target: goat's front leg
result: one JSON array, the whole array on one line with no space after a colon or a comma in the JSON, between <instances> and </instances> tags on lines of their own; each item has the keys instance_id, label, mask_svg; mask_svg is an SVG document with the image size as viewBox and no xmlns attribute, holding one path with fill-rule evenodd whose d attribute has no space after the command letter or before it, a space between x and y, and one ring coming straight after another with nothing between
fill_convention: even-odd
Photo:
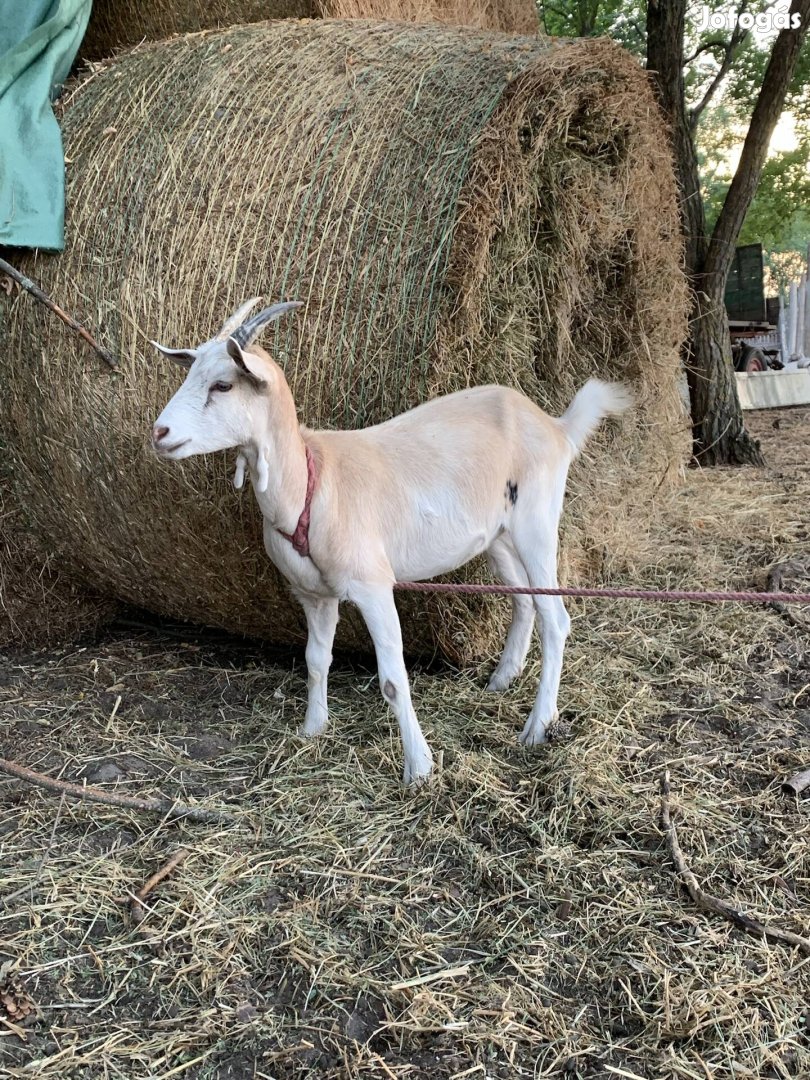
<instances>
[{"instance_id":1,"label":"goat's front leg","mask_svg":"<svg viewBox=\"0 0 810 1080\"><path fill-rule=\"evenodd\" d=\"M398 721L404 754L403 780L405 784L419 783L429 778L433 765L432 754L420 727L412 705L408 678L403 656L401 629L391 586L355 583L349 591L349 597L358 607L370 632L376 652L380 686L383 696L393 711Z\"/></svg>"},{"instance_id":2,"label":"goat's front leg","mask_svg":"<svg viewBox=\"0 0 810 1080\"><path fill-rule=\"evenodd\" d=\"M338 600L334 598L320 598L298 595L305 612L308 629L308 637L306 649L306 659L308 671L308 702L305 720L299 730L302 736L310 737L322 734L328 723L327 680L332 658L332 647L338 619Z\"/></svg>"}]
</instances>

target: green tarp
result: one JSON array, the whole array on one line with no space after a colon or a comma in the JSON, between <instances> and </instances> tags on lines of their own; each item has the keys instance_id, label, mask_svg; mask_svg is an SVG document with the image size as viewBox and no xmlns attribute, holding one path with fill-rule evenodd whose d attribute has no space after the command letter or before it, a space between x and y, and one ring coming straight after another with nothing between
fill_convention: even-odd
<instances>
[{"instance_id":1,"label":"green tarp","mask_svg":"<svg viewBox=\"0 0 810 1080\"><path fill-rule=\"evenodd\" d=\"M64 245L64 164L60 131L51 107L52 95L67 76L86 30L92 0L0 0L0 244L61 250Z\"/></svg>"}]
</instances>

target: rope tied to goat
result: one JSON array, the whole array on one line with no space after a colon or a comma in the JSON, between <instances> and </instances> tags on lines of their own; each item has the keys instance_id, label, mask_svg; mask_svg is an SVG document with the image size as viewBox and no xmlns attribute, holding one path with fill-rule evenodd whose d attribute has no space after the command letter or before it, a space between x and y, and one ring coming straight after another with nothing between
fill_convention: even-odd
<instances>
[{"instance_id":1,"label":"rope tied to goat","mask_svg":"<svg viewBox=\"0 0 810 1080\"><path fill-rule=\"evenodd\" d=\"M605 599L634 599L654 601L709 603L731 602L772 604L777 602L810 603L810 593L739 591L668 590L599 587L535 587L492 584L422 582L397 582L394 588L403 591L503 595L526 595L580 597L589 597Z\"/></svg>"}]
</instances>

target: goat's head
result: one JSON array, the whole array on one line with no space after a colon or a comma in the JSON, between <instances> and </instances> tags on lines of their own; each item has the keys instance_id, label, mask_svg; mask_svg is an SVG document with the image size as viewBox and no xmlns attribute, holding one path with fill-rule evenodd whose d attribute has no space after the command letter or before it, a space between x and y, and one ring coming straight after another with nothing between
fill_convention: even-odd
<instances>
[{"instance_id":1,"label":"goat's head","mask_svg":"<svg viewBox=\"0 0 810 1080\"><path fill-rule=\"evenodd\" d=\"M256 337L268 323L302 306L301 302L280 303L264 309L248 320L248 315L258 302L257 298L244 303L230 318L215 337L194 349L169 349L153 341L158 350L187 369L188 373L183 383L156 420L152 430L152 445L158 456L171 460L179 460L193 455L228 449L248 443L254 433L255 407L263 395L273 392L273 381L281 377L277 365L258 347L251 348Z\"/></svg>"}]
</instances>

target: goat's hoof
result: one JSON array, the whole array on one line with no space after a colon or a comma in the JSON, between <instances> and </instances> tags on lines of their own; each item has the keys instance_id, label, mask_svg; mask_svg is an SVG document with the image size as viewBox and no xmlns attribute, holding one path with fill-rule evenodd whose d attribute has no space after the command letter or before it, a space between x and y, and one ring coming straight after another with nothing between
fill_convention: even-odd
<instances>
[{"instance_id":1,"label":"goat's hoof","mask_svg":"<svg viewBox=\"0 0 810 1080\"><path fill-rule=\"evenodd\" d=\"M519 743L524 746L535 746L544 744L548 742L547 730L550 723L543 723L529 719L519 737Z\"/></svg>"},{"instance_id":2,"label":"goat's hoof","mask_svg":"<svg viewBox=\"0 0 810 1080\"><path fill-rule=\"evenodd\" d=\"M405 786L416 787L426 783L430 778L433 768L433 760L431 751L427 750L405 761L403 773L403 782Z\"/></svg>"},{"instance_id":3,"label":"goat's hoof","mask_svg":"<svg viewBox=\"0 0 810 1080\"><path fill-rule=\"evenodd\" d=\"M519 737L519 743L524 746L535 746L544 744L548 742L545 730L541 729L539 730L523 731Z\"/></svg>"},{"instance_id":4,"label":"goat's hoof","mask_svg":"<svg viewBox=\"0 0 810 1080\"><path fill-rule=\"evenodd\" d=\"M508 672L500 672L496 670L491 677L487 685L487 691L492 692L501 692L506 691L520 674L520 671Z\"/></svg>"},{"instance_id":5,"label":"goat's hoof","mask_svg":"<svg viewBox=\"0 0 810 1080\"><path fill-rule=\"evenodd\" d=\"M328 720L320 720L322 719L311 720L307 719L301 725L298 730L299 736L306 739L311 739L323 734L328 725Z\"/></svg>"}]
</instances>

